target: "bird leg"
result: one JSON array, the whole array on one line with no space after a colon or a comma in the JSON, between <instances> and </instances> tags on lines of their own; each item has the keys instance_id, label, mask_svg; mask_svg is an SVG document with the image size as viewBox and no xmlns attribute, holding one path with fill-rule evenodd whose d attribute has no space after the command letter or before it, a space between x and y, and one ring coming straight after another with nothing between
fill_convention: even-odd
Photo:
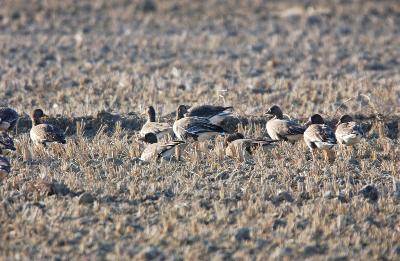
<instances>
[{"instance_id":1,"label":"bird leg","mask_svg":"<svg viewBox=\"0 0 400 261\"><path fill-rule=\"evenodd\" d=\"M179 145L175 147L175 157L177 161L180 161L181 159L181 149Z\"/></svg>"}]
</instances>

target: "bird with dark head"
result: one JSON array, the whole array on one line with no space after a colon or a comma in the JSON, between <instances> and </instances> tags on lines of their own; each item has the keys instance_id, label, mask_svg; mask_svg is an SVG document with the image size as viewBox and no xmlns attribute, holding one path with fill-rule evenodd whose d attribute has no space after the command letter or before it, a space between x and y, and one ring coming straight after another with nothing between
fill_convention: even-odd
<instances>
[{"instance_id":1,"label":"bird with dark head","mask_svg":"<svg viewBox=\"0 0 400 261\"><path fill-rule=\"evenodd\" d=\"M170 124L161 122L156 122L156 114L155 110L153 106L148 106L146 110L147 116L147 121L142 127L139 133L141 141L142 140L144 140L146 134L151 133L155 134L158 140L162 139L164 137L169 135L172 136L173 134L172 126Z\"/></svg>"},{"instance_id":2,"label":"bird with dark head","mask_svg":"<svg viewBox=\"0 0 400 261\"><path fill-rule=\"evenodd\" d=\"M65 144L66 142L64 134L58 127L52 124L42 123L42 119L48 116L40 109L36 109L31 113L32 123L32 127L30 131L30 135L31 139L36 145L41 144L45 146L49 143L58 143Z\"/></svg>"},{"instance_id":3,"label":"bird with dark head","mask_svg":"<svg viewBox=\"0 0 400 261\"><path fill-rule=\"evenodd\" d=\"M277 141L277 140L254 139L249 138L245 138L243 134L237 132L226 136L224 144L226 148L225 152L227 156L238 159L240 161L248 160L251 159L252 152L257 148L262 147L266 147Z\"/></svg>"},{"instance_id":4,"label":"bird with dark head","mask_svg":"<svg viewBox=\"0 0 400 261\"><path fill-rule=\"evenodd\" d=\"M338 142L342 145L351 146L356 144L360 142L362 137L363 137L363 130L361 126L361 125L354 121L352 117L351 116L346 114L346 115L341 116L336 126L336 129L335 134Z\"/></svg>"},{"instance_id":5,"label":"bird with dark head","mask_svg":"<svg viewBox=\"0 0 400 261\"><path fill-rule=\"evenodd\" d=\"M177 121L185 117L185 113L186 114L188 110L186 105L179 105L177 109L176 117L176 121Z\"/></svg>"},{"instance_id":6,"label":"bird with dark head","mask_svg":"<svg viewBox=\"0 0 400 261\"><path fill-rule=\"evenodd\" d=\"M43 123L42 120L42 119L47 118L49 117L45 114L44 113L42 109L36 109L32 111L31 116L32 121L33 125L33 126Z\"/></svg>"},{"instance_id":7,"label":"bird with dark head","mask_svg":"<svg viewBox=\"0 0 400 261\"><path fill-rule=\"evenodd\" d=\"M174 156L175 148L179 145L183 144L185 142L177 140L179 141L163 142L158 142L157 140L157 136L153 133L147 133L144 138L143 140L148 144L141 154L141 160L146 161L161 159L162 158L167 160L171 160Z\"/></svg>"},{"instance_id":8,"label":"bird with dark head","mask_svg":"<svg viewBox=\"0 0 400 261\"><path fill-rule=\"evenodd\" d=\"M267 110L266 114L274 116L277 119L283 119L283 114L281 109L278 105L274 105L272 106Z\"/></svg>"},{"instance_id":9,"label":"bird with dark head","mask_svg":"<svg viewBox=\"0 0 400 261\"><path fill-rule=\"evenodd\" d=\"M187 107L184 105L180 105L177 109L177 113L176 120L173 125L173 130L177 138L185 141L189 140L200 141L208 140L213 137L217 135L223 135L226 133L224 129L217 125L211 123L209 119L201 117L186 117L184 116L187 111Z\"/></svg>"},{"instance_id":10,"label":"bird with dark head","mask_svg":"<svg viewBox=\"0 0 400 261\"><path fill-rule=\"evenodd\" d=\"M310 117L308 123L308 127L304 133L304 140L307 145L310 149L314 160L315 159L315 155L314 151L317 149L324 151L324 156L330 160L332 160L332 154L327 152L332 149L337 142L334 131L327 125L326 125L324 120L320 114L315 114Z\"/></svg>"},{"instance_id":11,"label":"bird with dark head","mask_svg":"<svg viewBox=\"0 0 400 261\"><path fill-rule=\"evenodd\" d=\"M288 141L292 143L302 138L305 128L294 121L283 119L283 115L282 111L279 106L273 105L268 109L267 114L275 116L267 122L266 127L269 136L274 140L279 140Z\"/></svg>"}]
</instances>

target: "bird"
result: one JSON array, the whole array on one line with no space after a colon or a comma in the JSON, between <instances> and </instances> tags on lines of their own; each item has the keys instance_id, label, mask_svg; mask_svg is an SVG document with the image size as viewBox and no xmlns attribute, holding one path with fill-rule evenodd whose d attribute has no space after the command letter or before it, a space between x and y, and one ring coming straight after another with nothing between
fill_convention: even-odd
<instances>
[{"instance_id":1,"label":"bird","mask_svg":"<svg viewBox=\"0 0 400 261\"><path fill-rule=\"evenodd\" d=\"M279 106L273 105L267 112L268 115L273 115L273 118L267 122L266 126L267 132L270 137L275 140L280 140L289 141L293 143L296 141L301 139L304 133L305 129L304 127L293 121L283 119L283 115L281 110Z\"/></svg>"},{"instance_id":2,"label":"bird","mask_svg":"<svg viewBox=\"0 0 400 261\"><path fill-rule=\"evenodd\" d=\"M221 125L224 120L229 117L233 115L233 107L231 106L226 106L228 107L223 106L205 105L198 105L200 106L196 106L189 108L185 114L185 117L198 117L205 118L209 119L210 122L215 125Z\"/></svg>"},{"instance_id":3,"label":"bird","mask_svg":"<svg viewBox=\"0 0 400 261\"><path fill-rule=\"evenodd\" d=\"M141 138L142 141L147 133L152 133L156 134L158 140L159 140L168 135L173 135L173 131L171 125L167 123L156 122L155 119L156 119L156 115L155 110L153 106L148 106L146 111L148 118L146 123L145 123L141 129L139 134Z\"/></svg>"},{"instance_id":4,"label":"bird","mask_svg":"<svg viewBox=\"0 0 400 261\"><path fill-rule=\"evenodd\" d=\"M352 117L346 114L346 115L341 116L341 117L337 125L336 124L336 129L335 133L338 143L342 145L351 146L356 144L359 143L363 135L363 131L361 125L354 121Z\"/></svg>"},{"instance_id":5,"label":"bird","mask_svg":"<svg viewBox=\"0 0 400 261\"><path fill-rule=\"evenodd\" d=\"M315 160L315 150L318 149L324 151L324 157L332 160L331 156L328 152L337 142L334 131L327 125L326 125L324 120L321 115L315 114L310 117L310 119L306 125L309 125L304 133L304 140L307 145L310 149L314 160Z\"/></svg>"},{"instance_id":6,"label":"bird","mask_svg":"<svg viewBox=\"0 0 400 261\"><path fill-rule=\"evenodd\" d=\"M144 138L145 143L146 142L150 144L143 150L143 151L140 158L142 161L148 161L162 159L170 160L172 159L174 155L175 149L177 146L186 142L179 140L168 142L162 142L158 143L157 137L156 134L152 133L147 133Z\"/></svg>"},{"instance_id":7,"label":"bird","mask_svg":"<svg viewBox=\"0 0 400 261\"><path fill-rule=\"evenodd\" d=\"M19 116L17 112L13 109L8 107L0 107L0 131L7 131L13 129L16 124L18 120Z\"/></svg>"},{"instance_id":8,"label":"bird","mask_svg":"<svg viewBox=\"0 0 400 261\"><path fill-rule=\"evenodd\" d=\"M4 179L7 175L8 176L11 170L11 165L9 159L1 155L0 156L0 180Z\"/></svg>"},{"instance_id":9,"label":"bird","mask_svg":"<svg viewBox=\"0 0 400 261\"><path fill-rule=\"evenodd\" d=\"M238 159L240 161L246 161L250 159L253 151L259 147L265 147L279 140L275 140L255 139L245 138L243 134L237 132L227 136L225 139L225 145L226 147L225 152L227 156Z\"/></svg>"},{"instance_id":10,"label":"bird","mask_svg":"<svg viewBox=\"0 0 400 261\"><path fill-rule=\"evenodd\" d=\"M54 142L63 144L67 143L65 137L61 129L54 125L50 124L42 123L42 119L49 116L45 115L41 109L36 109L32 112L31 117L32 123L32 127L30 131L30 137L34 144L38 145L41 144L46 147L48 143L52 143Z\"/></svg>"},{"instance_id":11,"label":"bird","mask_svg":"<svg viewBox=\"0 0 400 261\"><path fill-rule=\"evenodd\" d=\"M10 150L15 151L16 149L14 145L13 139L5 132L0 132L0 152L1 154L2 150Z\"/></svg>"},{"instance_id":12,"label":"bird","mask_svg":"<svg viewBox=\"0 0 400 261\"><path fill-rule=\"evenodd\" d=\"M195 116L185 117L184 116L187 111L186 105L180 105L177 110L176 120L173 125L173 130L175 134L178 139L186 141L190 140L199 141L204 141L209 139L214 136L219 135L223 135L227 132L220 126L211 123L209 119Z\"/></svg>"}]
</instances>

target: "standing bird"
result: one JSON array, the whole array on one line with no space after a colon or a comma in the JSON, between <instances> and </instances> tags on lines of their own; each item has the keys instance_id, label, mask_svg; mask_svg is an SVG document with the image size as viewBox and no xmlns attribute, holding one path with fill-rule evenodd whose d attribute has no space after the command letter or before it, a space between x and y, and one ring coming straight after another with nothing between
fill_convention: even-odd
<instances>
[{"instance_id":1,"label":"standing bird","mask_svg":"<svg viewBox=\"0 0 400 261\"><path fill-rule=\"evenodd\" d=\"M162 158L167 160L171 160L174 156L175 148L179 145L183 144L185 142L179 140L166 143L157 143L157 136L153 133L147 133L144 138L144 142L150 143L143 151L141 155L140 159L144 161L157 160Z\"/></svg>"},{"instance_id":2,"label":"standing bird","mask_svg":"<svg viewBox=\"0 0 400 261\"><path fill-rule=\"evenodd\" d=\"M8 107L0 107L0 131L7 131L13 129L16 124L18 120L19 116L17 112L13 109Z\"/></svg>"},{"instance_id":3,"label":"standing bird","mask_svg":"<svg viewBox=\"0 0 400 261\"><path fill-rule=\"evenodd\" d=\"M30 131L30 137L34 144L38 145L41 144L45 147L47 146L47 143L52 143L54 142L64 144L66 143L65 137L62 131L57 126L50 124L42 123L42 118L47 117L41 109L35 109L31 115L32 123L32 127Z\"/></svg>"},{"instance_id":4,"label":"standing bird","mask_svg":"<svg viewBox=\"0 0 400 261\"><path fill-rule=\"evenodd\" d=\"M283 114L279 106L274 105L267 110L267 114L275 116L267 122L266 127L269 136L274 140L280 140L289 141L293 143L298 140L302 138L304 131L305 133L305 128L295 122L283 119Z\"/></svg>"},{"instance_id":5,"label":"standing bird","mask_svg":"<svg viewBox=\"0 0 400 261\"><path fill-rule=\"evenodd\" d=\"M313 114L310 118L309 122L307 123L308 127L304 133L304 140L307 145L310 149L314 160L315 160L315 149L323 150L325 159L332 160L332 155L328 151L333 148L333 146L337 143L334 131L327 125L326 125L322 116L318 114Z\"/></svg>"},{"instance_id":6,"label":"standing bird","mask_svg":"<svg viewBox=\"0 0 400 261\"><path fill-rule=\"evenodd\" d=\"M153 106L149 106L146 111L148 117L147 121L143 126L139 134L141 138L141 140L143 140L146 134L149 133L154 133L157 137L158 141L159 140L165 136L169 135L173 136L173 132L172 128L169 123L164 123L156 122L156 115L155 110Z\"/></svg>"},{"instance_id":7,"label":"standing bird","mask_svg":"<svg viewBox=\"0 0 400 261\"><path fill-rule=\"evenodd\" d=\"M0 180L4 179L7 175L8 176L11 170L11 165L9 160L5 157L1 155L0 156Z\"/></svg>"},{"instance_id":8,"label":"standing bird","mask_svg":"<svg viewBox=\"0 0 400 261\"><path fill-rule=\"evenodd\" d=\"M219 135L224 135L225 133L223 128L210 122L209 119L200 117L184 117L187 110L185 105L180 105L177 110L176 120L173 125L173 130L175 134L178 139L186 141L190 139L197 141L202 141L207 140L214 136Z\"/></svg>"},{"instance_id":9,"label":"standing bird","mask_svg":"<svg viewBox=\"0 0 400 261\"><path fill-rule=\"evenodd\" d=\"M225 144L226 148L225 152L227 156L238 159L240 161L246 161L250 159L253 151L259 147L265 147L278 140L251 139L249 138L244 138L243 134L239 133L233 133L235 134L228 135L225 140Z\"/></svg>"},{"instance_id":10,"label":"standing bird","mask_svg":"<svg viewBox=\"0 0 400 261\"><path fill-rule=\"evenodd\" d=\"M228 117L232 116L233 114L233 107L231 106L226 107L222 106L206 105L201 105L199 106L195 106L188 109L185 115L185 117L199 117L208 119L212 124L217 125L221 125L222 122Z\"/></svg>"},{"instance_id":11,"label":"standing bird","mask_svg":"<svg viewBox=\"0 0 400 261\"><path fill-rule=\"evenodd\" d=\"M15 151L16 149L14 145L14 143L11 137L5 132L0 132L0 154L3 149L6 150L10 150Z\"/></svg>"},{"instance_id":12,"label":"standing bird","mask_svg":"<svg viewBox=\"0 0 400 261\"><path fill-rule=\"evenodd\" d=\"M351 146L355 144L359 143L363 135L363 131L362 128L357 122L353 121L352 117L348 115L343 115L336 126L336 130L335 133L338 143L344 145Z\"/></svg>"}]
</instances>

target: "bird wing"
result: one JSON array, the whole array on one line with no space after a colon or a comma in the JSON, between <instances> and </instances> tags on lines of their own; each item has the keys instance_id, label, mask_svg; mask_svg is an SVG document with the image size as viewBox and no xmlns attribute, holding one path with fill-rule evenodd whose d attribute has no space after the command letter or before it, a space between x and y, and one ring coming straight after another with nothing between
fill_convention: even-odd
<instances>
[{"instance_id":1,"label":"bird wing","mask_svg":"<svg viewBox=\"0 0 400 261\"><path fill-rule=\"evenodd\" d=\"M2 170L9 173L11 169L11 165L9 160L6 157L0 156L0 170Z\"/></svg>"},{"instance_id":2,"label":"bird wing","mask_svg":"<svg viewBox=\"0 0 400 261\"><path fill-rule=\"evenodd\" d=\"M50 124L38 124L40 125L36 125L34 131L37 136L43 141L52 142L58 142L65 143L65 137L63 133L57 126Z\"/></svg>"},{"instance_id":3,"label":"bird wing","mask_svg":"<svg viewBox=\"0 0 400 261\"><path fill-rule=\"evenodd\" d=\"M226 107L222 106L204 105L200 105L202 106L196 106L189 109L188 111L185 115L185 117L199 117L210 118L217 115L222 114L230 114L233 107L231 106Z\"/></svg>"},{"instance_id":4,"label":"bird wing","mask_svg":"<svg viewBox=\"0 0 400 261\"><path fill-rule=\"evenodd\" d=\"M0 135L0 144L2 149L8 149L15 150L15 148L14 143L12 139L7 133L3 132Z\"/></svg>"},{"instance_id":5,"label":"bird wing","mask_svg":"<svg viewBox=\"0 0 400 261\"><path fill-rule=\"evenodd\" d=\"M12 108L2 107L4 108L0 108L0 117L2 121L9 122L11 125L18 120L19 115L18 114L15 110L11 109Z\"/></svg>"},{"instance_id":6,"label":"bird wing","mask_svg":"<svg viewBox=\"0 0 400 261\"><path fill-rule=\"evenodd\" d=\"M335 144L336 142L336 137L333 131L329 126L325 125L316 125L317 129L317 132L315 132L316 136L319 141L332 143Z\"/></svg>"},{"instance_id":7,"label":"bird wing","mask_svg":"<svg viewBox=\"0 0 400 261\"><path fill-rule=\"evenodd\" d=\"M189 125L185 128L185 131L188 133L197 135L203 133L212 132L223 133L225 132L223 128L219 126L213 124L207 120L205 120L201 118L196 118L198 119L193 119Z\"/></svg>"},{"instance_id":8,"label":"bird wing","mask_svg":"<svg viewBox=\"0 0 400 261\"><path fill-rule=\"evenodd\" d=\"M167 123L151 122L147 122L142 128L140 132L141 136L143 136L147 133L151 133L158 134L164 132L173 130L172 129L172 127Z\"/></svg>"}]
</instances>

